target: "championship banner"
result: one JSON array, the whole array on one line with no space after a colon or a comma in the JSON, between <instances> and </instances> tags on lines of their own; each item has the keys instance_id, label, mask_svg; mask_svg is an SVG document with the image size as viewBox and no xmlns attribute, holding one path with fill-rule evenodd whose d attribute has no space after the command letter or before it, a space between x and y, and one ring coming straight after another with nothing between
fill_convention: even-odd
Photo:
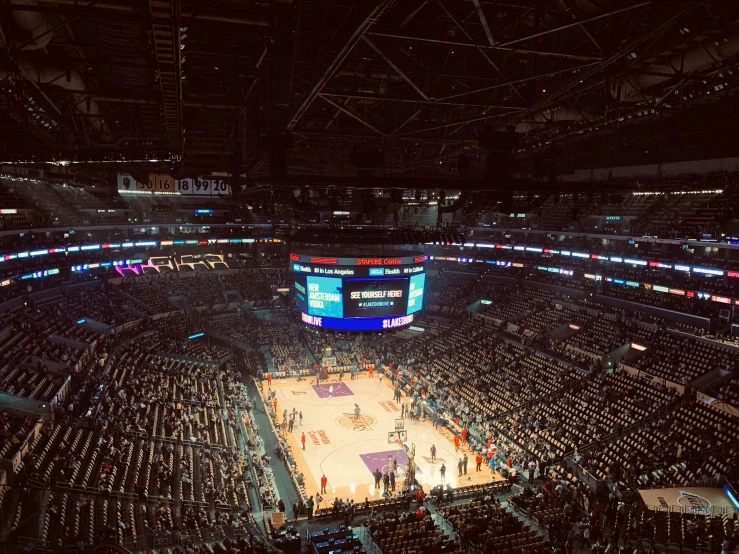
<instances>
[{"instance_id":1,"label":"championship banner","mask_svg":"<svg viewBox=\"0 0 739 554\"><path fill-rule=\"evenodd\" d=\"M152 194L157 195L204 196L208 197L226 195L231 194L231 186L223 178L211 177L204 177L176 179L168 175L154 174L149 174L147 183L138 181L132 176L128 174L117 174L117 184L119 193L123 195L145 195Z\"/></svg>"}]
</instances>

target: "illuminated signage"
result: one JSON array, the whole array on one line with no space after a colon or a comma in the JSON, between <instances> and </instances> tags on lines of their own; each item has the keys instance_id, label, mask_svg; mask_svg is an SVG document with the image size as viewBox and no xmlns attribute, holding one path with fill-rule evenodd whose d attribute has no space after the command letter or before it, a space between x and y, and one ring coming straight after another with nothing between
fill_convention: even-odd
<instances>
[{"instance_id":1,"label":"illuminated signage","mask_svg":"<svg viewBox=\"0 0 739 554\"><path fill-rule=\"evenodd\" d=\"M646 350L647 347L636 343L631 343L631 348L636 349L634 350L642 351Z\"/></svg>"},{"instance_id":2,"label":"illuminated signage","mask_svg":"<svg viewBox=\"0 0 739 554\"><path fill-rule=\"evenodd\" d=\"M311 263L326 264L337 264L339 259L335 258L315 257L314 257L310 259Z\"/></svg>"},{"instance_id":3,"label":"illuminated signage","mask_svg":"<svg viewBox=\"0 0 739 554\"><path fill-rule=\"evenodd\" d=\"M189 336L188 339L188 340L192 340L198 338L203 337L205 333L204 332L200 332Z\"/></svg>"},{"instance_id":4,"label":"illuminated signage","mask_svg":"<svg viewBox=\"0 0 739 554\"><path fill-rule=\"evenodd\" d=\"M698 267L693 267L692 270L694 272L703 274L719 276L723 276L724 274L725 273L721 270L713 269Z\"/></svg>"},{"instance_id":5,"label":"illuminated signage","mask_svg":"<svg viewBox=\"0 0 739 554\"><path fill-rule=\"evenodd\" d=\"M619 263L620 263L624 260L620 257L610 257L610 261L612 262Z\"/></svg>"},{"instance_id":6,"label":"illuminated signage","mask_svg":"<svg viewBox=\"0 0 739 554\"><path fill-rule=\"evenodd\" d=\"M739 272L727 272L727 276L733 278L739 278Z\"/></svg>"},{"instance_id":7,"label":"illuminated signage","mask_svg":"<svg viewBox=\"0 0 739 554\"><path fill-rule=\"evenodd\" d=\"M19 210L15 209L0 209L0 215L4 215L17 214Z\"/></svg>"},{"instance_id":8,"label":"illuminated signage","mask_svg":"<svg viewBox=\"0 0 739 554\"><path fill-rule=\"evenodd\" d=\"M726 297L715 296L711 296L711 300L715 302L723 303L724 304L731 304L731 299Z\"/></svg>"},{"instance_id":9,"label":"illuminated signage","mask_svg":"<svg viewBox=\"0 0 739 554\"><path fill-rule=\"evenodd\" d=\"M346 330L351 331L373 331L393 329L403 327L413 322L415 316L411 315L387 318L366 318L344 319L314 316L301 312L301 319L303 323L316 327L328 329Z\"/></svg>"},{"instance_id":10,"label":"illuminated signage","mask_svg":"<svg viewBox=\"0 0 739 554\"><path fill-rule=\"evenodd\" d=\"M659 292L667 293L669 292L669 288L662 286L654 285L653 288L653 290Z\"/></svg>"},{"instance_id":11,"label":"illuminated signage","mask_svg":"<svg viewBox=\"0 0 739 554\"><path fill-rule=\"evenodd\" d=\"M625 260L624 258L624 263L628 263L630 264L642 266L646 266L648 262L642 260L630 259L626 258Z\"/></svg>"},{"instance_id":12,"label":"illuminated signage","mask_svg":"<svg viewBox=\"0 0 739 554\"><path fill-rule=\"evenodd\" d=\"M576 330L576 331L580 329L580 326L573 324L569 324L568 327L572 330Z\"/></svg>"},{"instance_id":13,"label":"illuminated signage","mask_svg":"<svg viewBox=\"0 0 739 554\"><path fill-rule=\"evenodd\" d=\"M682 295L683 296L685 295L685 291L680 289L678 289L670 288L669 291L670 294Z\"/></svg>"},{"instance_id":14,"label":"illuminated signage","mask_svg":"<svg viewBox=\"0 0 739 554\"><path fill-rule=\"evenodd\" d=\"M690 267L688 266L675 264L674 267L675 270L679 271L690 272Z\"/></svg>"}]
</instances>

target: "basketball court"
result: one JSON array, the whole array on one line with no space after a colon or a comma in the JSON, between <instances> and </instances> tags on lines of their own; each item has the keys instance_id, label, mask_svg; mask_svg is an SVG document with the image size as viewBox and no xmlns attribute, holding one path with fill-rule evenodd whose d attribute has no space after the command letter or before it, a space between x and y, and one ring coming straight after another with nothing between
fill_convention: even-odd
<instances>
[{"instance_id":1,"label":"basketball court","mask_svg":"<svg viewBox=\"0 0 739 554\"><path fill-rule=\"evenodd\" d=\"M303 417L302 426L297 422L287 439L295 454L299 471L304 474L306 492L309 496L318 492L321 476L325 474L329 484L324 499L324 507L336 497L344 499L352 497L357 501L380 498L383 492L382 485L376 490L372 473L378 468L382 473L389 468L397 457L396 490L400 492L409 458L415 448L416 478L427 491L441 483L440 467L446 465L445 483L454 487L488 482L492 481L490 469L484 465L478 474L475 470L475 454L462 447L457 455L448 430L435 430L430 423L401 419L401 405L393 401L393 390L375 378L362 377L354 380L333 381L315 386L315 380L298 382L294 379L272 383L278 403L278 423L282 421L283 409L302 411ZM458 462L465 452L468 457L467 475L458 476ZM433 444L437 448L436 460L432 463L430 451ZM304 431L306 438L306 449L302 452L300 438ZM361 409L359 416L354 415L356 404ZM496 471L494 479L501 479Z\"/></svg>"}]
</instances>

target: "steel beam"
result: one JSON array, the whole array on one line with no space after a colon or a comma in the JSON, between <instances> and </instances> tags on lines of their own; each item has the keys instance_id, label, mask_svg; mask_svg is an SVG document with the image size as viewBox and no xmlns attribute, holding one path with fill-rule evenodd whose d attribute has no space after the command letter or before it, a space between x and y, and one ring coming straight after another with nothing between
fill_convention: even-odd
<instances>
[{"instance_id":1,"label":"steel beam","mask_svg":"<svg viewBox=\"0 0 739 554\"><path fill-rule=\"evenodd\" d=\"M125 1L119 2L108 0L102 0L98 2L81 0L39 0L44 4L72 6L82 9L95 6L94 7L98 9L129 14L136 17L140 16L139 9L135 3ZM198 12L182 12L181 16L185 19L192 19L224 23L230 23L263 27L268 27L269 23L262 19L246 17L238 17L205 13L205 9ZM31 7L29 11L38 11L39 8ZM21 7L13 7L13 9L25 9Z\"/></svg>"},{"instance_id":2,"label":"steel beam","mask_svg":"<svg viewBox=\"0 0 739 554\"><path fill-rule=\"evenodd\" d=\"M295 127L311 105L317 96L343 63L356 45L380 17L395 4L396 0L382 0L376 6L360 24L338 53L329 66L315 84L311 90L305 97L286 127L287 130L291 130Z\"/></svg>"},{"instance_id":3,"label":"steel beam","mask_svg":"<svg viewBox=\"0 0 739 554\"><path fill-rule=\"evenodd\" d=\"M438 5L446 14L460 31L466 36L468 40L472 41L473 39L471 35L464 28L447 8L439 0ZM498 66L488 55L484 50L478 48L479 52L483 57L503 79L507 79L507 78ZM515 85L511 85L512 90L524 101L524 97Z\"/></svg>"},{"instance_id":4,"label":"steel beam","mask_svg":"<svg viewBox=\"0 0 739 554\"><path fill-rule=\"evenodd\" d=\"M371 48L403 79L427 102L430 98L386 55L366 36L361 37L367 45Z\"/></svg>"},{"instance_id":5,"label":"steel beam","mask_svg":"<svg viewBox=\"0 0 739 554\"><path fill-rule=\"evenodd\" d=\"M522 54L527 54L570 59L585 61L602 61L603 57L581 55L558 52L531 50L500 46L500 45L493 46L462 42L428 38L422 37L415 37L385 33L368 33L369 36L382 37L390 39L441 45L445 46L465 48L474 48L495 51L508 52Z\"/></svg>"},{"instance_id":6,"label":"steel beam","mask_svg":"<svg viewBox=\"0 0 739 554\"><path fill-rule=\"evenodd\" d=\"M583 20L579 20L574 22L523 37L501 43L500 46L508 46L539 37L562 31L577 26L582 26L588 23L630 11L638 8L645 7L652 4L652 1L646 1L637 4L597 15ZM595 45L600 49L599 45Z\"/></svg>"},{"instance_id":7,"label":"steel beam","mask_svg":"<svg viewBox=\"0 0 739 554\"><path fill-rule=\"evenodd\" d=\"M324 96L322 94L318 94L322 99L337 109L361 123L371 130L383 137L387 135L379 130L369 123L363 119L346 108Z\"/></svg>"},{"instance_id":8,"label":"steel beam","mask_svg":"<svg viewBox=\"0 0 739 554\"><path fill-rule=\"evenodd\" d=\"M577 87L580 82L593 76L601 71L605 68L636 48L643 43L658 36L680 19L696 10L701 4L694 4L676 14L657 27L649 30L648 32L640 37L635 39L621 48L611 56L592 67L582 75L578 75L549 95L536 102L529 108L523 111L517 113L511 118L505 122L505 126L510 125L519 121L531 114L544 109L551 105L572 89Z\"/></svg>"},{"instance_id":9,"label":"steel beam","mask_svg":"<svg viewBox=\"0 0 739 554\"><path fill-rule=\"evenodd\" d=\"M359 94L332 92L324 92L320 92L322 96L333 97L359 99L365 99L379 101L435 105L460 106L495 109L515 110L516 109L526 109L523 107L519 107L507 105L501 105L481 104L461 102L449 102L441 100L431 99L427 101L416 99L411 99L395 97L389 97L367 94Z\"/></svg>"},{"instance_id":10,"label":"steel beam","mask_svg":"<svg viewBox=\"0 0 739 554\"><path fill-rule=\"evenodd\" d=\"M149 0L149 4L152 28L152 40L156 57L164 118L171 146L179 148L181 144L182 99L181 68L180 16L179 7L180 0Z\"/></svg>"},{"instance_id":11,"label":"steel beam","mask_svg":"<svg viewBox=\"0 0 739 554\"><path fill-rule=\"evenodd\" d=\"M401 22L400 27L401 29L408 25L423 9L428 3L428 0L425 0L420 4Z\"/></svg>"},{"instance_id":12,"label":"steel beam","mask_svg":"<svg viewBox=\"0 0 739 554\"><path fill-rule=\"evenodd\" d=\"M582 65L558 70L520 79L505 82L481 88L439 98L435 101L444 101L465 96L488 91L503 87L525 83L530 81L548 77L563 73L575 71L596 65L599 62L591 62Z\"/></svg>"},{"instance_id":13,"label":"steel beam","mask_svg":"<svg viewBox=\"0 0 739 554\"><path fill-rule=\"evenodd\" d=\"M496 44L481 5L480 0L473 0L473 2L482 26L484 30L490 46L494 46Z\"/></svg>"},{"instance_id":14,"label":"steel beam","mask_svg":"<svg viewBox=\"0 0 739 554\"><path fill-rule=\"evenodd\" d=\"M410 116L399 125L389 136L392 137L402 130L405 126L416 118L423 110L423 107L417 110Z\"/></svg>"},{"instance_id":15,"label":"steel beam","mask_svg":"<svg viewBox=\"0 0 739 554\"><path fill-rule=\"evenodd\" d=\"M597 49L598 51L602 53L602 48L599 43L587 29L583 24L579 23L577 24L581 30ZM566 12L570 13L572 21L577 21L577 17L573 11L569 9L564 0L557 0L558 5Z\"/></svg>"},{"instance_id":16,"label":"steel beam","mask_svg":"<svg viewBox=\"0 0 739 554\"><path fill-rule=\"evenodd\" d=\"M366 136L358 134L342 133L307 129L294 131L295 135L307 139L311 138L318 139L340 139L350 141L381 141L385 144L393 141L414 142L436 144L463 143L462 139L435 138L431 137L403 136L389 136L385 137L377 135Z\"/></svg>"},{"instance_id":17,"label":"steel beam","mask_svg":"<svg viewBox=\"0 0 739 554\"><path fill-rule=\"evenodd\" d=\"M419 133L442 129L458 125L464 125L471 123L509 115L517 112L509 112L490 115L484 115L460 121L455 121L422 129L418 129L397 135L397 137L403 137L415 133Z\"/></svg>"}]
</instances>

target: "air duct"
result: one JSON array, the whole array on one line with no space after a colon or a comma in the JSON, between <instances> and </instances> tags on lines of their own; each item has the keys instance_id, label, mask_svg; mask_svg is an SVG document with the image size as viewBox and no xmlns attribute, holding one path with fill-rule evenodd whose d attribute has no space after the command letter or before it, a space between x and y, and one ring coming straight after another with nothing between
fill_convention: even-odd
<instances>
[{"instance_id":1,"label":"air duct","mask_svg":"<svg viewBox=\"0 0 739 554\"><path fill-rule=\"evenodd\" d=\"M39 11L27 11L14 9L12 12L13 19L18 27L19 27L25 32L27 36L17 40L14 47L23 51L36 50L44 48L49 44L53 34L46 18L44 14ZM10 3L18 7L26 6L32 8L39 8L39 4L37 0L10 0Z\"/></svg>"},{"instance_id":2,"label":"air duct","mask_svg":"<svg viewBox=\"0 0 739 554\"><path fill-rule=\"evenodd\" d=\"M637 75L611 83L611 93L614 98L627 102L634 102L643 101L645 97L644 90L684 75L707 70L727 59L739 54L739 33L717 41L713 40L691 47L683 53L679 53L664 61L658 61L635 69L645 72L651 72L651 75ZM659 73L664 75L655 75Z\"/></svg>"},{"instance_id":3,"label":"air duct","mask_svg":"<svg viewBox=\"0 0 739 554\"><path fill-rule=\"evenodd\" d=\"M85 94L86 88L84 81L78 72L74 71L67 72L63 69L48 66L44 67L36 66L26 59L18 64L24 76L30 80L39 84L52 84L73 93L74 104L77 109L88 116L87 121L105 142L112 142L114 138L104 120L96 101Z\"/></svg>"},{"instance_id":4,"label":"air duct","mask_svg":"<svg viewBox=\"0 0 739 554\"><path fill-rule=\"evenodd\" d=\"M534 113L530 117L516 125L516 132L523 133L533 130L540 129L543 125L568 121L581 121L589 117L584 111L566 107L561 107Z\"/></svg>"},{"instance_id":5,"label":"air duct","mask_svg":"<svg viewBox=\"0 0 739 554\"><path fill-rule=\"evenodd\" d=\"M40 84L53 84L69 91L78 92L73 95L76 108L81 112L89 116L88 120L106 142L112 142L113 137L100 112L98 104L84 94L86 88L82 77L76 71L70 71L65 73L66 69L50 67L39 67L28 59L18 61L19 68L25 78ZM22 50L35 50L45 48L49 43L53 34L47 19L44 14L39 11L23 10L22 7L39 8L40 4L37 0L11 0L12 4L21 8L12 10L13 20L17 26L31 36L33 40L23 39L17 42L16 47Z\"/></svg>"}]
</instances>

